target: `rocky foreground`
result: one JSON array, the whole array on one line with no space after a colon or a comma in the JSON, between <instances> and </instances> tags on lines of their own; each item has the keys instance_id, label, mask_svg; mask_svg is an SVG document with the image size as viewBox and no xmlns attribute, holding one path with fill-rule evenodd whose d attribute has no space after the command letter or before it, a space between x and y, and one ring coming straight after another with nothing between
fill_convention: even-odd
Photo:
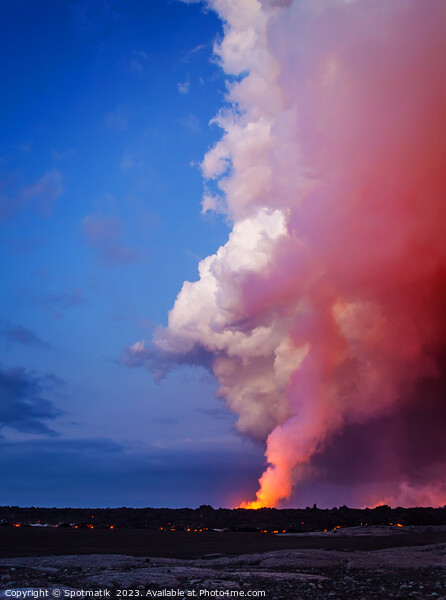
<instances>
[{"instance_id":1,"label":"rocky foreground","mask_svg":"<svg viewBox=\"0 0 446 600\"><path fill-rule=\"evenodd\" d=\"M156 597L155 591L164 596L191 597L262 597L268 600L333 600L446 599L446 543L419 546L391 548L373 551L306 550L286 550L236 556L213 555L191 560L166 558L136 557L107 554L12 558L0 559L0 597L11 597L11 590L49 589L49 597L57 597L58 593L63 597L80 597L79 590L109 590L112 597ZM122 594L115 590L132 590Z\"/></svg>"}]
</instances>

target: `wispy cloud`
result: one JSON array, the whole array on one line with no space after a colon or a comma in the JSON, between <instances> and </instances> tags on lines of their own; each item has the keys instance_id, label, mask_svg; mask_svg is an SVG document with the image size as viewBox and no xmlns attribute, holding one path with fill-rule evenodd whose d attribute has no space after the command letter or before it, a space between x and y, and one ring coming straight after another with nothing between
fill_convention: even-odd
<instances>
[{"instance_id":1,"label":"wispy cloud","mask_svg":"<svg viewBox=\"0 0 446 600\"><path fill-rule=\"evenodd\" d=\"M42 238L34 239L28 237L22 236L16 236L5 240L5 246L8 253L12 255L24 255L33 252L38 248L42 246L45 242Z\"/></svg>"},{"instance_id":2,"label":"wispy cloud","mask_svg":"<svg viewBox=\"0 0 446 600\"><path fill-rule=\"evenodd\" d=\"M127 170L131 169L135 167L135 162L134 157L132 153L126 150L123 154L122 157L120 167L123 170Z\"/></svg>"},{"instance_id":3,"label":"wispy cloud","mask_svg":"<svg viewBox=\"0 0 446 600\"><path fill-rule=\"evenodd\" d=\"M39 375L20 367L5 370L0 367L0 393L1 397L0 410L0 428L8 427L24 433L50 435L59 435L44 422L64 414L42 395L54 386L56 379L49 375Z\"/></svg>"},{"instance_id":4,"label":"wispy cloud","mask_svg":"<svg viewBox=\"0 0 446 600\"><path fill-rule=\"evenodd\" d=\"M120 131L124 130L128 128L128 117L126 112L119 106L105 114L104 123L107 128L113 130Z\"/></svg>"},{"instance_id":5,"label":"wispy cloud","mask_svg":"<svg viewBox=\"0 0 446 600\"><path fill-rule=\"evenodd\" d=\"M50 312L54 316L58 318L62 318L62 313L85 302L84 292L82 288L77 288L70 290L63 290L59 292L50 292L35 302L42 308Z\"/></svg>"},{"instance_id":6,"label":"wispy cloud","mask_svg":"<svg viewBox=\"0 0 446 600\"><path fill-rule=\"evenodd\" d=\"M128 69L130 72L139 74L143 72L144 70L143 66L140 59L139 59L135 57L129 61L128 65Z\"/></svg>"},{"instance_id":7,"label":"wispy cloud","mask_svg":"<svg viewBox=\"0 0 446 600\"><path fill-rule=\"evenodd\" d=\"M21 326L7 323L0 324L0 335L10 342L18 343L27 346L38 348L49 348L49 345L38 337L33 331Z\"/></svg>"},{"instance_id":8,"label":"wispy cloud","mask_svg":"<svg viewBox=\"0 0 446 600\"><path fill-rule=\"evenodd\" d=\"M190 50L182 57L181 62L188 62L192 59L194 55L200 52L210 45L211 44L205 43L207 44L200 44L196 46Z\"/></svg>"},{"instance_id":9,"label":"wispy cloud","mask_svg":"<svg viewBox=\"0 0 446 600\"><path fill-rule=\"evenodd\" d=\"M207 416L213 419L219 420L234 419L234 415L228 410L221 408L208 408L210 409L203 408L199 408L198 412Z\"/></svg>"},{"instance_id":10,"label":"wispy cloud","mask_svg":"<svg viewBox=\"0 0 446 600\"><path fill-rule=\"evenodd\" d=\"M87 243L97 254L101 263L107 267L114 267L129 264L133 264L141 260L141 254L137 249L123 242L122 238L123 236L121 221L116 217L112 216L104 216L100 214L90 214L83 219L82 223L82 227L85 239Z\"/></svg>"},{"instance_id":11,"label":"wispy cloud","mask_svg":"<svg viewBox=\"0 0 446 600\"><path fill-rule=\"evenodd\" d=\"M193 114L191 113L187 115L179 118L179 122L181 126L189 130L194 133L198 133L201 131L201 127L199 119Z\"/></svg>"},{"instance_id":12,"label":"wispy cloud","mask_svg":"<svg viewBox=\"0 0 446 600\"><path fill-rule=\"evenodd\" d=\"M177 85L179 93L184 95L189 93L190 87L190 81L191 80L187 79L183 82L179 82Z\"/></svg>"},{"instance_id":13,"label":"wispy cloud","mask_svg":"<svg viewBox=\"0 0 446 600\"><path fill-rule=\"evenodd\" d=\"M131 57L127 57L122 61L120 63L126 70L133 74L140 75L144 72L145 68L145 64L149 58L148 54L144 51L140 50L135 50L131 53Z\"/></svg>"},{"instance_id":14,"label":"wispy cloud","mask_svg":"<svg viewBox=\"0 0 446 600\"><path fill-rule=\"evenodd\" d=\"M172 354L172 349L166 349L165 353L164 351L153 350L153 343L146 343L146 339L141 339L129 347L125 348L118 362L127 367L132 368L144 367L153 372L156 381L162 380L175 364L179 364L183 360L181 350ZM183 361L183 364L202 366L206 369L210 370L211 366L212 356L210 352L203 348L196 346L191 350L189 362ZM163 331L158 327L154 334L154 339L163 335ZM175 356L174 360L171 356Z\"/></svg>"},{"instance_id":15,"label":"wispy cloud","mask_svg":"<svg viewBox=\"0 0 446 600\"><path fill-rule=\"evenodd\" d=\"M95 32L102 29L108 21L117 19L119 15L115 7L113 0L75 0L70 3L71 20L73 27L78 34L82 35Z\"/></svg>"},{"instance_id":16,"label":"wispy cloud","mask_svg":"<svg viewBox=\"0 0 446 600\"><path fill-rule=\"evenodd\" d=\"M55 202L63 192L64 190L61 173L55 169L47 172L32 184L22 189L20 195L26 203L32 201L37 203L44 216L48 216L51 214L52 208Z\"/></svg>"},{"instance_id":17,"label":"wispy cloud","mask_svg":"<svg viewBox=\"0 0 446 600\"><path fill-rule=\"evenodd\" d=\"M61 150L53 149L51 153L53 161L63 161L67 159L76 154L77 151L76 148L69 148L66 150Z\"/></svg>"},{"instance_id":18,"label":"wispy cloud","mask_svg":"<svg viewBox=\"0 0 446 600\"><path fill-rule=\"evenodd\" d=\"M14 149L23 154L29 154L31 151L33 147L33 142L31 141L26 141L16 144L14 147Z\"/></svg>"},{"instance_id":19,"label":"wispy cloud","mask_svg":"<svg viewBox=\"0 0 446 600\"><path fill-rule=\"evenodd\" d=\"M19 212L26 207L31 207L38 210L45 217L49 217L52 212L54 204L64 191L63 178L59 170L54 169L46 172L31 184L14 189L16 187L14 177L12 177L2 182L2 190L0 190L0 219L5 219Z\"/></svg>"}]
</instances>

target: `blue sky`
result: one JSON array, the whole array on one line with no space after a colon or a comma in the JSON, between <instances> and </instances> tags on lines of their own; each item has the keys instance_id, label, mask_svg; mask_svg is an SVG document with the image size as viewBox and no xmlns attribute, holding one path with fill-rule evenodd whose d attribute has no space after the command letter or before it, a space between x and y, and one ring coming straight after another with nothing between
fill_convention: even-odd
<instances>
[{"instance_id":1,"label":"blue sky","mask_svg":"<svg viewBox=\"0 0 446 600\"><path fill-rule=\"evenodd\" d=\"M229 230L224 220L199 214L203 185L198 163L221 134L217 127L208 124L225 102L225 78L212 56L213 41L223 32L218 18L199 4L185 4L176 0L6 0L0 6L1 81L0 214L2 282L0 332L0 446L2 482L1 504L73 506L195 506L206 503L222 507L254 492L264 463L263 450L234 433L234 418L214 396L217 384L204 369L182 367L157 384L149 371L127 368L118 361L124 349L141 338L150 339L155 326L164 323L184 280L196 280L198 261L226 241Z\"/></svg>"}]
</instances>

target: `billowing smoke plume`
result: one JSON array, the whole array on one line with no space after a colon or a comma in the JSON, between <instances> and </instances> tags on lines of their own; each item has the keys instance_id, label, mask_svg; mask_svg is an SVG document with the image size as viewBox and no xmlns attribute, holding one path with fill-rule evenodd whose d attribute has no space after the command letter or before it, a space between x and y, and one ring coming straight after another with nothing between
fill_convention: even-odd
<instances>
[{"instance_id":1,"label":"billowing smoke plume","mask_svg":"<svg viewBox=\"0 0 446 600\"><path fill-rule=\"evenodd\" d=\"M439 504L446 503L444 427L446 423L443 345L446 331L446 68L446 1L402 0L207 0L224 22L225 36L215 50L226 73L235 76L229 86L228 104L215 119L224 131L221 140L205 156L201 168L208 183L202 210L224 210L234 225L227 244L200 263L198 282L185 282L170 313L168 328L156 331L151 350L139 342L127 352L127 359L162 371L175 362L203 363L220 380L220 395L238 416L238 431L266 442L267 467L261 478L256 500L243 506L276 506L289 497L301 478L349 479L366 489L360 503L380 501ZM356 468L359 455L364 468Z\"/></svg>"}]
</instances>

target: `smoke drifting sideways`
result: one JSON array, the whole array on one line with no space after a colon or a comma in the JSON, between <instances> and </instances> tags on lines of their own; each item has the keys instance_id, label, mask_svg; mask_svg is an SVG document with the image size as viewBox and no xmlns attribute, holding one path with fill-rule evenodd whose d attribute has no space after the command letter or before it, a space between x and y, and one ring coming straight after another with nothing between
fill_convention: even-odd
<instances>
[{"instance_id":1,"label":"smoke drifting sideways","mask_svg":"<svg viewBox=\"0 0 446 600\"><path fill-rule=\"evenodd\" d=\"M168 327L157 329L149 348L139 341L123 357L130 365L143 364L160 375L177 363L205 364L220 382L219 394L238 416L238 432L266 443L266 465L255 500L240 505L255 508L299 501L299 482L324 481L350 484L357 506L377 502L442 505L446 503L445 395L446 267L445 203L446 199L446 1L426 3L422 0L298 0L287 2L207 0L224 22L224 37L214 50L229 77L227 102L215 120L224 132L219 142L203 157L202 170L207 186L202 209L224 211L234 227L225 246L200 262L198 282L185 282L169 315Z\"/></svg>"}]
</instances>

